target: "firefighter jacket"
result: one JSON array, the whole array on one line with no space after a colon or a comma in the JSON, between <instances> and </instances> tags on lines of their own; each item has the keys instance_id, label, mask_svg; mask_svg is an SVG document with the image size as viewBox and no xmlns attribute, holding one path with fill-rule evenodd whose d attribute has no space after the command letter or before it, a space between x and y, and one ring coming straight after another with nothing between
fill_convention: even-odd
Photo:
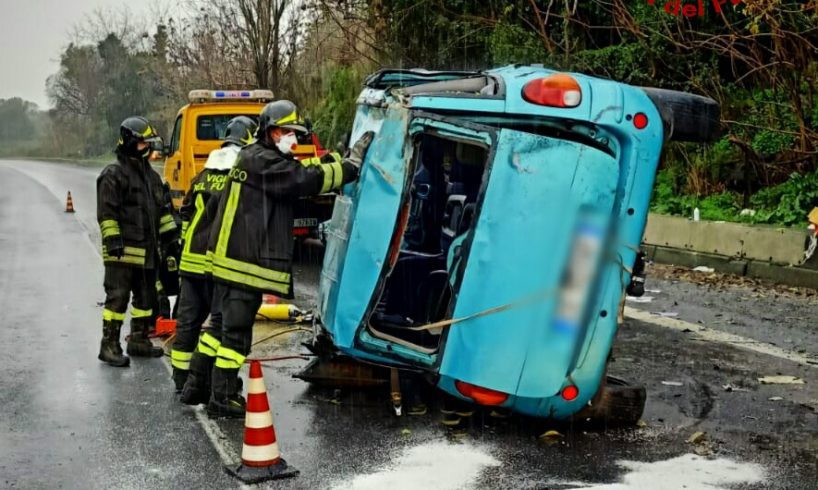
<instances>
[{"instance_id":1,"label":"firefighter jacket","mask_svg":"<svg viewBox=\"0 0 818 490\"><path fill-rule=\"evenodd\" d=\"M104 264L144 268L157 268L159 257L159 248L178 238L178 230L172 215L170 202L164 199L161 178L151 167L146 159L127 157L118 152L116 162L105 167L97 179L97 215L103 243L102 251ZM124 247L124 253L121 259L107 254L108 245L116 240L121 240Z\"/></svg>"},{"instance_id":2,"label":"firefighter jacket","mask_svg":"<svg viewBox=\"0 0 818 490\"><path fill-rule=\"evenodd\" d=\"M211 200L217 200L224 189L228 176L228 172L235 162L241 147L237 146L227 146L210 153L203 170L192 180L190 189L186 194L180 210L180 214L182 218L182 233L183 243L180 270L183 275L198 277L205 276L210 270L210 262L207 251L210 229L219 207L209 204Z\"/></svg>"},{"instance_id":3,"label":"firefighter jacket","mask_svg":"<svg viewBox=\"0 0 818 490\"><path fill-rule=\"evenodd\" d=\"M230 171L226 187L219 203L217 215L211 230L208 252L212 258L212 275L214 280L250 290L272 293L284 298L292 298L292 277L291 273L293 246L292 234L294 205L299 197L315 195L337 189L356 178L358 170L355 166L336 157L328 163L302 163L261 142L256 142L243 148L234 167Z\"/></svg>"}]
</instances>

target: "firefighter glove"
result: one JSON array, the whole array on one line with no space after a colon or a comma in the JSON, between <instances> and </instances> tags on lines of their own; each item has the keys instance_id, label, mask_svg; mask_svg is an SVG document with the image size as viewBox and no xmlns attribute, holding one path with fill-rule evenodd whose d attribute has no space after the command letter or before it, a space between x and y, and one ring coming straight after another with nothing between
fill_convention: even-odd
<instances>
[{"instance_id":1,"label":"firefighter glove","mask_svg":"<svg viewBox=\"0 0 818 490\"><path fill-rule=\"evenodd\" d=\"M178 240L173 240L165 246L164 252L166 257L174 257L178 261L180 257L181 253L181 246Z\"/></svg>"},{"instance_id":2,"label":"firefighter glove","mask_svg":"<svg viewBox=\"0 0 818 490\"><path fill-rule=\"evenodd\" d=\"M124 245L121 236L113 236L106 239L105 240L106 251L109 256L114 257L118 259L124 257Z\"/></svg>"},{"instance_id":3,"label":"firefighter glove","mask_svg":"<svg viewBox=\"0 0 818 490\"><path fill-rule=\"evenodd\" d=\"M366 155L368 149L374 137L374 131L368 131L362 135L362 137L356 142L351 151L344 161L352 165L356 168L359 169Z\"/></svg>"}]
</instances>

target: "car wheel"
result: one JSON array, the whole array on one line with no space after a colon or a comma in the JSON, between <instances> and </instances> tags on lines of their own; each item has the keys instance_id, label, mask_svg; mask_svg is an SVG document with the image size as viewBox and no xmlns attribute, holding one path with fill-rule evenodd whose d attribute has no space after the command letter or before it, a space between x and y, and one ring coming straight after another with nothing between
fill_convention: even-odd
<instances>
[{"instance_id":1,"label":"car wheel","mask_svg":"<svg viewBox=\"0 0 818 490\"><path fill-rule=\"evenodd\" d=\"M576 414L573 418L576 421L602 425L607 427L626 426L632 426L638 423L643 413L646 399L646 388L631 385L625 380L607 375L597 393L586 408Z\"/></svg>"},{"instance_id":2,"label":"car wheel","mask_svg":"<svg viewBox=\"0 0 818 490\"><path fill-rule=\"evenodd\" d=\"M713 141L719 137L721 125L719 104L711 98L678 91L663 89L642 87L644 91L656 106L662 116L666 133L666 139L674 141L703 143Z\"/></svg>"}]
</instances>

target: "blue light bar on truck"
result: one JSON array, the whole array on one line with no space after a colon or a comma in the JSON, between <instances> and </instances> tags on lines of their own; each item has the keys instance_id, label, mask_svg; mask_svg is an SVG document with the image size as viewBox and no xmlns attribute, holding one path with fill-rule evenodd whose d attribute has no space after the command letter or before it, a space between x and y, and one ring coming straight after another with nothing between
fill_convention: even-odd
<instances>
[{"instance_id":1,"label":"blue light bar on truck","mask_svg":"<svg viewBox=\"0 0 818 490\"><path fill-rule=\"evenodd\" d=\"M194 103L224 101L236 101L240 100L255 101L272 101L274 97L273 92L268 90L193 90L189 92L189 102Z\"/></svg>"}]
</instances>

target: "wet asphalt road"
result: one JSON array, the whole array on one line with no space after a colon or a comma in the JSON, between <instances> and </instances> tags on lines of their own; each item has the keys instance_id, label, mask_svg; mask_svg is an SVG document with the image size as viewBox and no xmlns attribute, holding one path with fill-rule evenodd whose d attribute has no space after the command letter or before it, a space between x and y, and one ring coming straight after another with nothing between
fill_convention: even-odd
<instances>
[{"instance_id":1,"label":"wet asphalt road","mask_svg":"<svg viewBox=\"0 0 818 490\"><path fill-rule=\"evenodd\" d=\"M441 425L434 395L426 416L396 418L390 414L386 394L316 389L290 377L305 364L298 360L265 364L264 372L283 456L302 472L298 478L270 486L276 488L652 488L818 488L818 366L802 365L745 349L742 345L703 341L653 323L628 320L621 330L609 372L646 386L649 394L642 428L594 429L518 418L498 419L480 411L454 431ZM116 370L96 361L101 322L102 274L95 217L94 180L100 169L48 163L0 161L0 307L4 313L0 338L0 486L19 488L235 488L239 485L221 471L222 460L237 457L242 438L242 421L200 424L207 417L175 402L165 360L135 360L130 369ZM644 310L677 314L679 319L818 357L817 300L738 287L714 288L678 281L649 279L651 302L630 305ZM297 290L299 307L314 305L321 250L307 248L298 267ZM310 335L299 331L257 344L253 355L270 356L303 352L299 343ZM757 377L776 374L799 376L806 385L759 385ZM257 324L257 341L281 330L281 326ZM65 191L72 190L77 214L63 214ZM537 437L550 428L563 435L550 444ZM704 441L693 445L685 441L697 430L708 433ZM625 464L621 461L642 461L648 465Z\"/></svg>"}]
</instances>

